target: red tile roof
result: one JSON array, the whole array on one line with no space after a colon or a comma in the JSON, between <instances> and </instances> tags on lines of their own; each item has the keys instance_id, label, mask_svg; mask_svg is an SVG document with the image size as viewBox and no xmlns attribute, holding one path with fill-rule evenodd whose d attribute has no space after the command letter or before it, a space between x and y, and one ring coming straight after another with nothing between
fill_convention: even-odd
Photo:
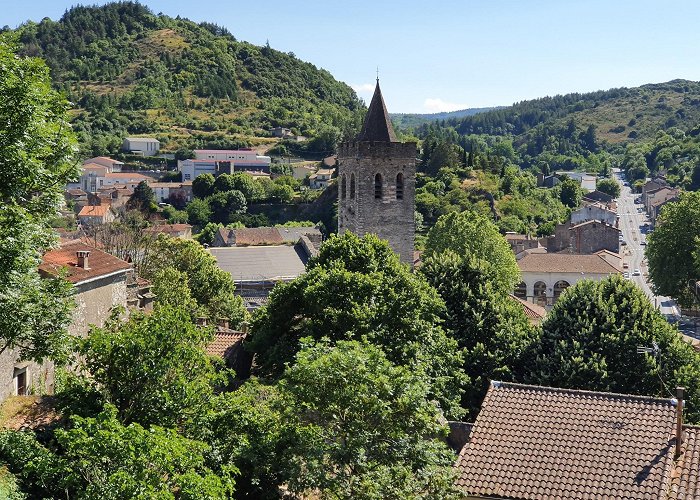
<instances>
[{"instance_id":1,"label":"red tile roof","mask_svg":"<svg viewBox=\"0 0 700 500\"><path fill-rule=\"evenodd\" d=\"M227 328L217 327L214 338L211 343L207 346L206 350L209 355L224 358L226 357L228 351L239 344L245 339L246 335L244 332L233 330Z\"/></svg>"},{"instance_id":2,"label":"red tile roof","mask_svg":"<svg viewBox=\"0 0 700 500\"><path fill-rule=\"evenodd\" d=\"M467 443L461 451L456 466L458 477L456 483L466 494L509 499L576 499L593 498L638 499L664 498L670 482L674 450L675 400L616 394L562 389L493 382L486 396Z\"/></svg>"},{"instance_id":3,"label":"red tile roof","mask_svg":"<svg viewBox=\"0 0 700 500\"><path fill-rule=\"evenodd\" d=\"M510 296L515 300L522 306L525 313L529 320L536 322L541 321L545 317L547 312L545 308L533 303L522 299L515 296L514 294Z\"/></svg>"},{"instance_id":4,"label":"red tile roof","mask_svg":"<svg viewBox=\"0 0 700 500\"><path fill-rule=\"evenodd\" d=\"M278 245L286 243L285 242L278 229L273 227L259 227L257 228L242 228L233 230L236 246Z\"/></svg>"},{"instance_id":5,"label":"red tile roof","mask_svg":"<svg viewBox=\"0 0 700 500\"><path fill-rule=\"evenodd\" d=\"M78 239L63 243L60 248L48 251L43 257L39 270L44 273L51 275L58 275L63 268L67 270L66 279L75 284L121 271L125 272L132 268L131 264L86 244ZM88 262L89 270L77 266L77 251L90 251Z\"/></svg>"},{"instance_id":6,"label":"red tile roof","mask_svg":"<svg viewBox=\"0 0 700 500\"><path fill-rule=\"evenodd\" d=\"M88 205L83 207L82 207L78 215L80 217L99 217L103 218L106 214L110 207L109 205Z\"/></svg>"},{"instance_id":7,"label":"red tile roof","mask_svg":"<svg viewBox=\"0 0 700 500\"><path fill-rule=\"evenodd\" d=\"M672 474L670 490L667 499L684 500L700 499L700 427L690 426L686 426L684 429L680 458L676 461L676 466Z\"/></svg>"},{"instance_id":8,"label":"red tile roof","mask_svg":"<svg viewBox=\"0 0 700 500\"><path fill-rule=\"evenodd\" d=\"M571 273L612 274L619 273L620 270L605 260L602 256L595 254L589 255L558 253L528 253L517 261L519 267L522 272L538 272Z\"/></svg>"}]
</instances>

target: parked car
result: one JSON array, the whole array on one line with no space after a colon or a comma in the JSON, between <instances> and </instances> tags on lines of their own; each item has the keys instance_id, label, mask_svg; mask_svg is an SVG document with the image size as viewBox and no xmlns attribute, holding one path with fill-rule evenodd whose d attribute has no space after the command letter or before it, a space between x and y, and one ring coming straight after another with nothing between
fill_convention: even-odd
<instances>
[{"instance_id":1,"label":"parked car","mask_svg":"<svg viewBox=\"0 0 700 500\"><path fill-rule=\"evenodd\" d=\"M639 269L635 269L632 274L634 276L640 276L641 274L640 270Z\"/></svg>"},{"instance_id":2,"label":"parked car","mask_svg":"<svg viewBox=\"0 0 700 500\"><path fill-rule=\"evenodd\" d=\"M625 271L623 274L624 279L629 279L630 277L630 276L629 272Z\"/></svg>"},{"instance_id":3,"label":"parked car","mask_svg":"<svg viewBox=\"0 0 700 500\"><path fill-rule=\"evenodd\" d=\"M620 245L627 245L626 241L625 240L621 240L620 243Z\"/></svg>"}]
</instances>

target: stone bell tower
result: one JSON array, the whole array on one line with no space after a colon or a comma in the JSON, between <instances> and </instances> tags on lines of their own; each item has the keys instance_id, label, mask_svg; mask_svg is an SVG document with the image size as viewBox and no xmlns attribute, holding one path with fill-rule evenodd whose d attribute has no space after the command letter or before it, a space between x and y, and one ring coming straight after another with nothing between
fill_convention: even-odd
<instances>
[{"instance_id":1,"label":"stone bell tower","mask_svg":"<svg viewBox=\"0 0 700 500\"><path fill-rule=\"evenodd\" d=\"M413 261L415 226L414 216L415 204L416 144L397 142L377 79L377 84L361 131L355 140L339 145L338 158L339 165L338 174L338 228L340 235L347 230L361 236L368 233L373 233L388 241L393 250L399 254L402 262L412 265Z\"/></svg>"}]
</instances>

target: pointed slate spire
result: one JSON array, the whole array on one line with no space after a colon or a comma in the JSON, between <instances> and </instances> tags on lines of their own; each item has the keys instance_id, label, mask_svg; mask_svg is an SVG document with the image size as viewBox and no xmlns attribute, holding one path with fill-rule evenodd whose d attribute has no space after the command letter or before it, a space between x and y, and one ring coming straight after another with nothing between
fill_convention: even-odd
<instances>
[{"instance_id":1,"label":"pointed slate spire","mask_svg":"<svg viewBox=\"0 0 700 500\"><path fill-rule=\"evenodd\" d=\"M379 84L379 80L377 77L377 82L374 94L372 99L361 131L357 138L358 141L398 142L395 135L381 92Z\"/></svg>"}]
</instances>

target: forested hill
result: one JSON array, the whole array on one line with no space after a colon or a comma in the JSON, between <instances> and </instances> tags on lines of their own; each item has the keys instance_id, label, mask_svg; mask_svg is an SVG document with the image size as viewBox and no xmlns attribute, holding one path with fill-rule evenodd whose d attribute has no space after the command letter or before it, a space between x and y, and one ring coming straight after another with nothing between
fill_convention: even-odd
<instances>
[{"instance_id":1,"label":"forested hill","mask_svg":"<svg viewBox=\"0 0 700 500\"><path fill-rule=\"evenodd\" d=\"M421 125L437 121L448 120L457 120L461 118L496 109L498 107L486 107L484 108L469 108L455 111L424 114L410 113L390 113L391 120L396 127L403 129L415 128Z\"/></svg>"},{"instance_id":2,"label":"forested hill","mask_svg":"<svg viewBox=\"0 0 700 500\"><path fill-rule=\"evenodd\" d=\"M81 142L97 154L114 149L126 134L153 134L172 150L178 147L264 145L270 127L280 126L292 129L294 133L317 139L317 148L325 148L346 130L356 129L364 107L350 86L335 80L329 72L297 59L294 55L240 41L225 29L210 23L197 24L189 20L152 13L147 7L133 2L118 2L99 7L73 7L58 22L45 18L40 23L28 22L17 29L23 53L45 59L50 68L55 85L63 90L75 104L74 127L81 136Z\"/></svg>"},{"instance_id":3,"label":"forested hill","mask_svg":"<svg viewBox=\"0 0 700 500\"><path fill-rule=\"evenodd\" d=\"M652 84L634 88L620 88L583 94L575 93L520 102L513 105L466 117L446 119L437 126L454 128L459 135L477 134L514 136L517 142L545 140L549 136L557 136L572 123L581 131L593 125L598 139L613 144L632 141L653 139L659 130L666 130L675 127L687 132L700 124L700 83L686 80L674 80L666 83ZM431 126L425 123L414 130L420 136L425 136Z\"/></svg>"}]
</instances>

